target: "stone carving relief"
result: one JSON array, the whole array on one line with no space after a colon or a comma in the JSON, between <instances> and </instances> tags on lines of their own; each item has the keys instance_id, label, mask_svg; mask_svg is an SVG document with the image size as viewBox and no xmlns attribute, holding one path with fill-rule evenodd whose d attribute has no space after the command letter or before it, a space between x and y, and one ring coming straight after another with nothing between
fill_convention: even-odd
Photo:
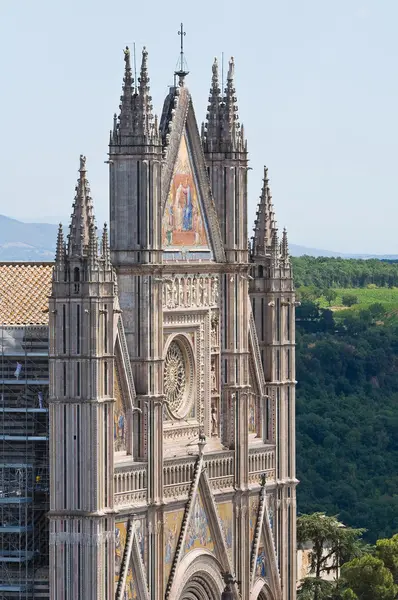
<instances>
[{"instance_id":1,"label":"stone carving relief","mask_svg":"<svg viewBox=\"0 0 398 600\"><path fill-rule=\"evenodd\" d=\"M190 276L177 276L165 279L163 290L163 307L168 309L213 306L218 305L219 299L219 280L218 276L202 275L194 275Z\"/></svg>"}]
</instances>

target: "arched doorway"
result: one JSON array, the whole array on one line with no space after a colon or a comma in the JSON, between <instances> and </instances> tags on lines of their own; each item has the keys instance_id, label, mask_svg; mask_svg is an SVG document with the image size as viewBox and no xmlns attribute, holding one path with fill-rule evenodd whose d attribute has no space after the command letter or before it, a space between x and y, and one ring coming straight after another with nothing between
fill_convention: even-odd
<instances>
[{"instance_id":1,"label":"arched doorway","mask_svg":"<svg viewBox=\"0 0 398 600\"><path fill-rule=\"evenodd\" d=\"M278 600L282 596L278 594L275 594L272 592L268 581L262 578L258 578L254 585L250 596L250 600Z\"/></svg>"},{"instance_id":2,"label":"arched doorway","mask_svg":"<svg viewBox=\"0 0 398 600\"><path fill-rule=\"evenodd\" d=\"M173 600L220 600L224 585L221 574L225 570L217 559L209 552L203 549L198 549L190 552L183 558L179 565L175 574L174 581L170 591L169 598Z\"/></svg>"},{"instance_id":3,"label":"arched doorway","mask_svg":"<svg viewBox=\"0 0 398 600\"><path fill-rule=\"evenodd\" d=\"M180 600L220 600L220 593L217 586L209 580L208 574L198 572L189 580L183 590Z\"/></svg>"}]
</instances>

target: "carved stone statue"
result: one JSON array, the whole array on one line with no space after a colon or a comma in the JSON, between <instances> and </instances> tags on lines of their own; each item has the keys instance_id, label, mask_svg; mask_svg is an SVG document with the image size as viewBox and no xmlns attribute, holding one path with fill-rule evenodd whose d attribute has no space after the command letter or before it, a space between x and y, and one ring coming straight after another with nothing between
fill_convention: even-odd
<instances>
[{"instance_id":1,"label":"carved stone statue","mask_svg":"<svg viewBox=\"0 0 398 600\"><path fill-rule=\"evenodd\" d=\"M200 278L199 281L199 305L203 305L204 303L204 282L203 278Z\"/></svg>"},{"instance_id":2,"label":"carved stone statue","mask_svg":"<svg viewBox=\"0 0 398 600\"><path fill-rule=\"evenodd\" d=\"M218 318L217 314L212 316L211 325L211 346L214 348L218 347Z\"/></svg>"},{"instance_id":3,"label":"carved stone statue","mask_svg":"<svg viewBox=\"0 0 398 600\"><path fill-rule=\"evenodd\" d=\"M211 435L213 436L217 436L218 434L218 423L217 410L215 406L216 405L212 405L211 412Z\"/></svg>"},{"instance_id":4,"label":"carved stone statue","mask_svg":"<svg viewBox=\"0 0 398 600\"><path fill-rule=\"evenodd\" d=\"M217 391L217 381L215 365L214 362L211 367L211 390L212 392Z\"/></svg>"},{"instance_id":5,"label":"carved stone statue","mask_svg":"<svg viewBox=\"0 0 398 600\"><path fill-rule=\"evenodd\" d=\"M186 306L189 307L191 306L191 302L192 286L192 282L190 278L189 277L186 281Z\"/></svg>"},{"instance_id":6,"label":"carved stone statue","mask_svg":"<svg viewBox=\"0 0 398 600\"><path fill-rule=\"evenodd\" d=\"M192 283L192 303L195 307L197 304L197 281L196 277L194 277Z\"/></svg>"},{"instance_id":7,"label":"carved stone statue","mask_svg":"<svg viewBox=\"0 0 398 600\"><path fill-rule=\"evenodd\" d=\"M208 303L208 281L207 277L204 281L203 296L203 305L205 305L205 307Z\"/></svg>"}]
</instances>

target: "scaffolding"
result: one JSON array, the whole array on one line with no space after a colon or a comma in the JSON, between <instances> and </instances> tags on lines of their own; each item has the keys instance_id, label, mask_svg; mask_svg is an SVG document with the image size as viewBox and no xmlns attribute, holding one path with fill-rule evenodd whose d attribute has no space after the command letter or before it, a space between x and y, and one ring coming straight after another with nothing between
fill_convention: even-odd
<instances>
[{"instance_id":1,"label":"scaffolding","mask_svg":"<svg viewBox=\"0 0 398 600\"><path fill-rule=\"evenodd\" d=\"M48 411L48 326L0 326L0 561L0 600L35 600L49 597L48 573L49 557L49 539L47 514L49 507Z\"/></svg>"}]
</instances>

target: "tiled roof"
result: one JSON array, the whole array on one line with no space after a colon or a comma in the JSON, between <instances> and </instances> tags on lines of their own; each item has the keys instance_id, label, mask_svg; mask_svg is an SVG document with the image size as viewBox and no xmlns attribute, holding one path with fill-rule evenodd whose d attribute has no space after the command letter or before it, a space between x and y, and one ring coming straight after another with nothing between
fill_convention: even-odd
<instances>
[{"instance_id":1,"label":"tiled roof","mask_svg":"<svg viewBox=\"0 0 398 600\"><path fill-rule=\"evenodd\" d=\"M52 271L53 263L0 263L0 325L39 325L48 324L48 298L51 292Z\"/></svg>"}]
</instances>

